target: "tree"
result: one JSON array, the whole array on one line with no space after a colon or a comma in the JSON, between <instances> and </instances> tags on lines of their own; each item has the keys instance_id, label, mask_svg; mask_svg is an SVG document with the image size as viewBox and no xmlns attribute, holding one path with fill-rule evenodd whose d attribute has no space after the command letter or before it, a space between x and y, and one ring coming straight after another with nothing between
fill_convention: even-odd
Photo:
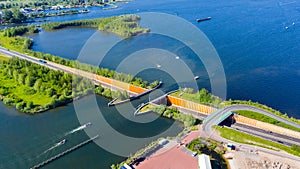
<instances>
[{"instance_id":1,"label":"tree","mask_svg":"<svg viewBox=\"0 0 300 169\"><path fill-rule=\"evenodd\" d=\"M32 87L35 83L35 80L32 76L28 75L27 75L25 79L25 85L30 86L28 87Z\"/></svg>"},{"instance_id":2,"label":"tree","mask_svg":"<svg viewBox=\"0 0 300 169\"><path fill-rule=\"evenodd\" d=\"M26 21L27 19L27 17L17 9L14 9L13 13L14 23L21 23Z\"/></svg>"},{"instance_id":3,"label":"tree","mask_svg":"<svg viewBox=\"0 0 300 169\"><path fill-rule=\"evenodd\" d=\"M9 10L6 9L4 12L3 19L5 22L10 23L21 23L26 22L27 18L24 14L19 11L19 9L14 9L13 11Z\"/></svg>"},{"instance_id":4,"label":"tree","mask_svg":"<svg viewBox=\"0 0 300 169\"><path fill-rule=\"evenodd\" d=\"M32 101L30 101L26 103L26 108L29 109L33 108L33 106L34 106Z\"/></svg>"},{"instance_id":5,"label":"tree","mask_svg":"<svg viewBox=\"0 0 300 169\"><path fill-rule=\"evenodd\" d=\"M40 89L42 84L42 80L41 79L37 79L34 84L33 88L35 89L33 90L39 91L40 91Z\"/></svg>"},{"instance_id":6,"label":"tree","mask_svg":"<svg viewBox=\"0 0 300 169\"><path fill-rule=\"evenodd\" d=\"M24 74L19 74L18 77L18 83L20 84L24 84L25 77Z\"/></svg>"},{"instance_id":7,"label":"tree","mask_svg":"<svg viewBox=\"0 0 300 169\"><path fill-rule=\"evenodd\" d=\"M25 109L24 108L24 102L20 102L16 104L16 108L19 110Z\"/></svg>"},{"instance_id":8,"label":"tree","mask_svg":"<svg viewBox=\"0 0 300 169\"><path fill-rule=\"evenodd\" d=\"M17 70L13 70L13 78L16 80L18 80L18 71Z\"/></svg>"},{"instance_id":9,"label":"tree","mask_svg":"<svg viewBox=\"0 0 300 169\"><path fill-rule=\"evenodd\" d=\"M48 90L47 88L47 94L50 98L51 97L56 94L56 92L53 88L49 88Z\"/></svg>"},{"instance_id":10,"label":"tree","mask_svg":"<svg viewBox=\"0 0 300 169\"><path fill-rule=\"evenodd\" d=\"M5 20L5 22L10 22L11 20L12 18L13 20L13 12L10 10L6 10L8 9L4 10L3 20Z\"/></svg>"}]
</instances>

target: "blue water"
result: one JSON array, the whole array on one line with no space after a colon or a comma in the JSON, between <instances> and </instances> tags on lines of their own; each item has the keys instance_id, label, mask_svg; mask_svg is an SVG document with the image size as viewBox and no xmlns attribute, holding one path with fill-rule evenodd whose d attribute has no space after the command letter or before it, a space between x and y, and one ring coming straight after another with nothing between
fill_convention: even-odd
<instances>
[{"instance_id":1,"label":"blue water","mask_svg":"<svg viewBox=\"0 0 300 169\"><path fill-rule=\"evenodd\" d=\"M86 122L90 122L93 124L84 130L95 130L100 136L97 141L103 141L106 137L110 138L111 133L107 133L108 130L103 123L97 123L97 119L90 117L96 112L99 106L102 114L106 121L117 131L122 134L136 138L145 138L138 141L134 140L135 146L131 148L127 142L122 142L122 146L132 154L146 145L160 137L175 136L182 130L182 124L166 118L157 118L158 114L149 114L137 117L133 117L134 108L126 106L122 111L127 114L131 115L131 119L124 118L114 107L107 107L108 100L103 97L96 96L97 106L93 105L93 97L89 96L75 102L40 114L32 116L20 113L13 108L8 107L1 103L0 104L0 169L18 169L29 168L88 139L89 139L83 130L72 134L65 135L80 125L77 114L84 113ZM107 147L101 147L92 142L54 161L43 167L48 169L67 168L79 169L86 168L90 169L97 168L105 169L110 168L111 164L117 164L126 158L111 153ZM68 140L64 144L46 152L45 151L64 139ZM84 112L74 108L74 104L82 105ZM156 119L148 123L142 123L142 119L150 119ZM121 140L110 140L110 143L115 146L116 142ZM133 106L137 106L141 100L133 102ZM136 123L131 121L133 119L140 121ZM154 131L153 125L156 127Z\"/></svg>"},{"instance_id":2,"label":"blue water","mask_svg":"<svg viewBox=\"0 0 300 169\"><path fill-rule=\"evenodd\" d=\"M156 1L144 0L142 1L136 0L126 4L120 5L120 8L113 10L100 10L97 8L91 8L91 13L82 15L73 15L49 18L50 21L60 21L67 20L84 19L109 16L127 13L146 12L162 12L177 15L191 22L205 33L215 47L220 57L224 67L227 79L227 98L257 101L272 107L295 117L300 118L300 106L299 102L300 88L300 59L298 55L300 51L300 47L299 43L300 39L300 2L296 1L286 1L266 0L258 1L254 0L234 1L233 0L225 1L216 0L204 1L192 0L188 2L181 0L174 0ZM32 37L36 43L33 50L48 51L53 45L46 46L42 45L37 38L42 35ZM73 59L77 57L75 50L66 50L63 52L54 51L54 53L65 57L69 51L72 56L66 57ZM196 18L201 18L211 16L212 20L199 23L195 22ZM199 86L210 88L208 81L205 77L206 81L202 81ZM193 72L202 72L202 66L194 68ZM75 49L80 48L82 43L78 43ZM290 29L284 29L287 25ZM84 41L86 36L82 37ZM295 25L291 26L294 21Z\"/></svg>"}]
</instances>

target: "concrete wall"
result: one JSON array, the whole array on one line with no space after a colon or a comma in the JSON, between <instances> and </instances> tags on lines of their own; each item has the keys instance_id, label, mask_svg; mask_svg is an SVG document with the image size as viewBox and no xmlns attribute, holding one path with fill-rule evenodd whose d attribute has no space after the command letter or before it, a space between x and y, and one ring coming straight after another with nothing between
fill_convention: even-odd
<instances>
[{"instance_id":1,"label":"concrete wall","mask_svg":"<svg viewBox=\"0 0 300 169\"><path fill-rule=\"evenodd\" d=\"M173 96L167 96L169 103L174 105L182 107L193 110L206 115L210 114L216 111L216 109L210 106L208 106L200 104L190 101L184 100L180 98Z\"/></svg>"},{"instance_id":2,"label":"concrete wall","mask_svg":"<svg viewBox=\"0 0 300 169\"><path fill-rule=\"evenodd\" d=\"M236 121L237 122L241 123L255 127L269 131L293 137L298 138L300 139L300 132L298 132L288 129L271 124L263 122L249 118L237 115L235 115L234 118ZM167 96L168 100L168 102L174 105L188 109L196 111L199 113L205 114L207 115L216 111L218 109L216 109L212 107L200 104L185 100L182 99L174 96Z\"/></svg>"}]
</instances>

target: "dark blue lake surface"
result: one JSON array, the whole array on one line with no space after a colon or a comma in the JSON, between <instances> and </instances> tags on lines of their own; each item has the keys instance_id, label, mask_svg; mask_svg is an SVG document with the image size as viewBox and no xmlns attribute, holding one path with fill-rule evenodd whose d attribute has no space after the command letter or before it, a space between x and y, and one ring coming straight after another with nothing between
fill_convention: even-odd
<instances>
[{"instance_id":1,"label":"dark blue lake surface","mask_svg":"<svg viewBox=\"0 0 300 169\"><path fill-rule=\"evenodd\" d=\"M97 8L91 8L91 13L82 15L73 15L49 18L50 21L60 21L67 20L84 19L109 16L127 13L148 12L161 12L176 15L185 19L192 23L205 33L215 47L221 59L225 70L227 81L227 98L257 101L272 107L295 117L300 118L300 106L299 102L300 88L300 58L298 54L300 51L300 27L300 3L297 1L293 2L285 1L266 0L260 1L251 0L241 1L200 1L194 0L187 2L182 0L152 1L138 1L133 1L128 4L122 4L117 10L100 10ZM67 29L55 32L44 32L38 35L31 36L34 40L35 44L32 49L40 51L48 52L68 58L72 59L76 59L79 51L89 36L93 34L96 30L86 29ZM194 74L203 74L204 78L199 85L201 87L210 87L202 66L197 67L192 67ZM140 43L139 46L153 44L161 39L153 39L152 35L129 39L127 43L143 38L145 43ZM201 18L211 16L212 20L199 23L195 22L197 18ZM172 48L169 42L160 46L162 48ZM185 53L185 58L190 62L194 62L189 58L189 54ZM114 68L109 64L104 64L105 67ZM55 38L57 43L52 43Z\"/></svg>"},{"instance_id":2,"label":"dark blue lake surface","mask_svg":"<svg viewBox=\"0 0 300 169\"><path fill-rule=\"evenodd\" d=\"M84 111L75 108L73 103L44 113L32 116L19 113L15 109L7 107L0 102L0 131L1 135L0 140L0 169L6 169L29 168L47 159L80 143L89 138L82 130L71 134L67 134L80 125L77 118L78 113L84 113L86 122L92 122L92 125L84 130L100 130L98 141L103 141L106 137L110 137L109 129L105 128L104 123L98 123L90 116L99 109L92 104L93 97L89 96L76 102L78 108L79 104ZM145 139L136 143L134 147L130 146L125 142L121 140L110 140L111 145L121 142L119 145L124 146L124 149L128 149L128 155L135 152L159 137L164 136L176 136L182 129L182 124L169 119L162 118L158 118L156 114L151 114L143 115L137 118L133 116L134 109L127 106L121 110L128 115L131 120L127 119L118 113L114 107L107 107L108 100L102 97L96 96L96 101L101 110L103 116L115 130L122 134L136 138ZM111 164L116 164L126 158L110 153L107 147L102 148L96 144L92 142L52 162L44 167L49 169L66 168L80 169L85 168L109 168ZM132 118L136 119L157 119L149 123L144 123L141 121L137 123L131 122ZM68 140L64 144L55 148L50 148L64 139ZM134 106L139 105L138 101L133 103Z\"/></svg>"}]
</instances>

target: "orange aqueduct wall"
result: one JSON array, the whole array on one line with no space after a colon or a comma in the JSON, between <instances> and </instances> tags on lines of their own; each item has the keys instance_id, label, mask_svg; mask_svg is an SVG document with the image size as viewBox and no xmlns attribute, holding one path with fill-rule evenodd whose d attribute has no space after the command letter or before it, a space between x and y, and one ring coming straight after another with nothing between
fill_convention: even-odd
<instances>
[{"instance_id":1,"label":"orange aqueduct wall","mask_svg":"<svg viewBox=\"0 0 300 169\"><path fill-rule=\"evenodd\" d=\"M238 122L257 127L262 129L271 131L286 135L288 135L300 139L300 133L295 131L284 128L267 123L252 119L241 116L239 116L235 115L234 119ZM112 85L121 89L129 91L135 93L139 94L148 90L140 87L134 86L130 84L115 80L108 78L102 76L96 75L78 70L76 70L76 72L82 75L95 78L100 81L109 85ZM212 107L196 103L190 101L184 100L180 98L172 96L167 96L169 103L178 106L192 110L196 111L200 113L208 115L218 110ZM72 71L74 71L74 69L72 68L68 68Z\"/></svg>"},{"instance_id":2,"label":"orange aqueduct wall","mask_svg":"<svg viewBox=\"0 0 300 169\"><path fill-rule=\"evenodd\" d=\"M168 100L171 104L182 107L196 111L200 113L206 114L207 115L212 113L216 111L216 109L212 107L196 103L190 101L184 100L180 98L172 96L167 96L168 98Z\"/></svg>"},{"instance_id":3,"label":"orange aqueduct wall","mask_svg":"<svg viewBox=\"0 0 300 169\"><path fill-rule=\"evenodd\" d=\"M300 139L300 132L295 131L281 127L271 124L252 119L245 117L237 115L234 116L234 117L236 121L237 122L241 123L255 127L260 128L265 130L274 132L293 137L298 138ZM200 113L205 114L207 115L216 111L218 109L213 108L209 106L203 105L196 103L190 101L184 100L180 98L172 96L168 96L168 100L171 104L185 108L196 111Z\"/></svg>"}]
</instances>

